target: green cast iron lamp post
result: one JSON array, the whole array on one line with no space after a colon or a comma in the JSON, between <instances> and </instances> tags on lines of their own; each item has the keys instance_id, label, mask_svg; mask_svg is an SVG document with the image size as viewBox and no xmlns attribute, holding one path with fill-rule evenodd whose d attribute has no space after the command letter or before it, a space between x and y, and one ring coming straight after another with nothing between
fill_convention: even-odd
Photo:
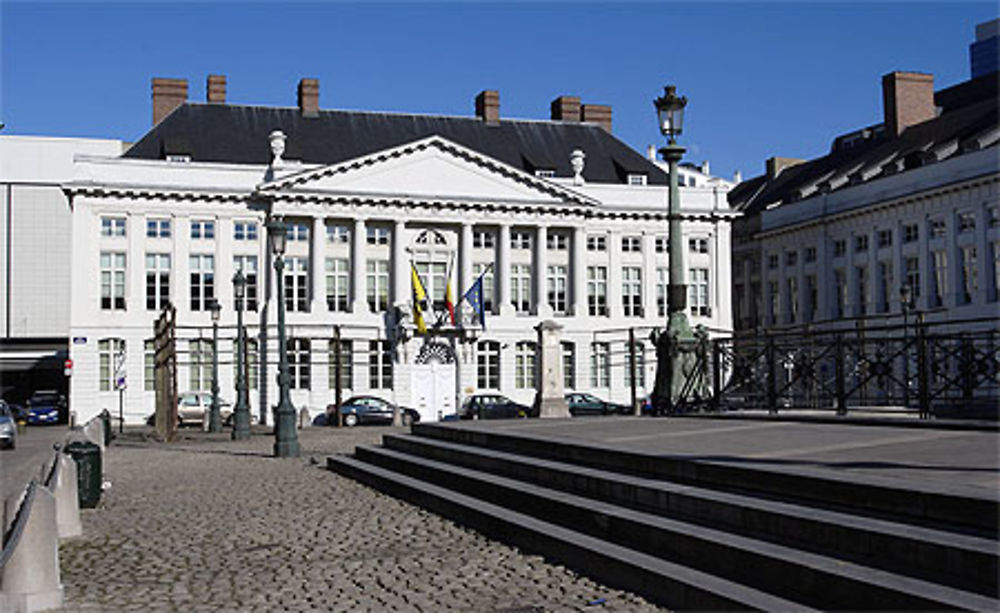
<instances>
[{"instance_id":1,"label":"green cast iron lamp post","mask_svg":"<svg viewBox=\"0 0 1000 613\"><path fill-rule=\"evenodd\" d=\"M300 453L295 420L295 409L290 398L290 387L291 379L288 366L285 324L285 308L283 284L284 254L287 237L287 229L284 223L273 219L267 224L268 236L274 258L274 268L276 276L278 316L279 373L277 378L280 396L275 418L275 434L274 457L299 457Z\"/></svg>"},{"instance_id":2,"label":"green cast iron lamp post","mask_svg":"<svg viewBox=\"0 0 1000 613\"><path fill-rule=\"evenodd\" d=\"M218 300L213 299L210 308L212 321L213 331L212 395L210 411L209 426L209 431L213 433L222 432L221 416L219 398L218 364L218 323L221 311L221 306Z\"/></svg>"},{"instance_id":3,"label":"green cast iron lamp post","mask_svg":"<svg viewBox=\"0 0 1000 613\"><path fill-rule=\"evenodd\" d=\"M248 384L245 369L244 357L246 340L242 314L243 310L243 302L246 290L246 279L240 269L233 277L237 318L236 380L236 403L234 407L232 440L247 440L250 436L250 410L248 394Z\"/></svg>"}]
</instances>

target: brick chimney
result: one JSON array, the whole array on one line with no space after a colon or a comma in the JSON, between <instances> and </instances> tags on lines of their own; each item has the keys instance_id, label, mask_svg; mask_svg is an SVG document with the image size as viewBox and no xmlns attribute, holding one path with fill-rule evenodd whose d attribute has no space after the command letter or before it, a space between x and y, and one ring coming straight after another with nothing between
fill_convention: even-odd
<instances>
[{"instance_id":1,"label":"brick chimney","mask_svg":"<svg viewBox=\"0 0 1000 613\"><path fill-rule=\"evenodd\" d=\"M796 158L780 157L773 157L766 160L766 173L768 180L773 180L784 170L790 167L803 163L805 160Z\"/></svg>"},{"instance_id":2,"label":"brick chimney","mask_svg":"<svg viewBox=\"0 0 1000 613\"><path fill-rule=\"evenodd\" d=\"M188 85L186 79L176 79L153 77L152 82L153 125L155 126L175 109L187 101Z\"/></svg>"},{"instance_id":3,"label":"brick chimney","mask_svg":"<svg viewBox=\"0 0 1000 613\"><path fill-rule=\"evenodd\" d=\"M581 108L581 121L585 122L596 123L610 133L612 130L612 106L604 105L583 104Z\"/></svg>"},{"instance_id":4,"label":"brick chimney","mask_svg":"<svg viewBox=\"0 0 1000 613\"><path fill-rule=\"evenodd\" d=\"M475 108L476 116L488 124L498 124L500 120L500 104L498 91L494 90L484 90L478 94L475 100Z\"/></svg>"},{"instance_id":5,"label":"brick chimney","mask_svg":"<svg viewBox=\"0 0 1000 613\"><path fill-rule=\"evenodd\" d=\"M314 78L304 78L299 81L297 92L298 102L298 106L303 117L318 117L319 113L319 80Z\"/></svg>"},{"instance_id":6,"label":"brick chimney","mask_svg":"<svg viewBox=\"0 0 1000 613\"><path fill-rule=\"evenodd\" d=\"M551 119L557 121L580 122L581 104L580 98L576 96L566 96L564 95L557 98L552 101L550 106L551 112Z\"/></svg>"},{"instance_id":7,"label":"brick chimney","mask_svg":"<svg viewBox=\"0 0 1000 613\"><path fill-rule=\"evenodd\" d=\"M930 74L896 71L883 76L882 81L884 116L886 131L889 138L896 138L908 127L932 119L937 115L934 100L934 76Z\"/></svg>"},{"instance_id":8,"label":"brick chimney","mask_svg":"<svg viewBox=\"0 0 1000 613\"><path fill-rule=\"evenodd\" d=\"M225 104L226 100L226 89L227 83L225 75L208 75L206 87L206 101L210 103Z\"/></svg>"}]
</instances>

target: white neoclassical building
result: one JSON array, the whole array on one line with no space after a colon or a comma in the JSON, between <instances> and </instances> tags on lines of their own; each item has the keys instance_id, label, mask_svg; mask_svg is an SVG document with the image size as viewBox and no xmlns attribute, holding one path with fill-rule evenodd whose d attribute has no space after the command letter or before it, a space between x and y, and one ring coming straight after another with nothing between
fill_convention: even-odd
<instances>
[{"instance_id":1,"label":"white neoclassical building","mask_svg":"<svg viewBox=\"0 0 1000 613\"><path fill-rule=\"evenodd\" d=\"M294 405L316 414L333 401L335 386L334 329L341 337L343 395L373 394L418 409L426 421L451 413L468 394L493 390L529 404L535 392L536 325L551 318L560 324L566 387L625 402L630 394L627 341L630 328L642 342L636 384L643 395L654 381L655 359L648 332L664 323L667 276L667 177L658 166L611 135L611 109L564 96L552 102L552 120L501 119L497 92L484 92L476 99L476 117L449 117L318 109L318 82L306 78L300 83L298 107L276 108L226 104L224 77L210 77L206 104L186 101L186 81L154 79L154 127L122 156L79 156L74 180L64 185L72 212L71 403L80 420L123 403L125 421L141 420L154 411L153 322L168 302L177 309L179 391L211 389L211 300L222 303L219 350L222 397L233 400L234 272L241 268L249 278L247 323L251 334L251 410L271 422L267 407L276 404L276 294L264 223L278 217L289 226L283 282ZM731 330L729 185L721 181L681 188L692 322L723 334ZM456 302L483 272L486 314L483 328L464 303L453 326L444 307L448 284ZM437 311L429 316L430 334L417 334L412 319L411 263L417 270ZM281 131L283 148L271 136Z\"/></svg>"}]
</instances>

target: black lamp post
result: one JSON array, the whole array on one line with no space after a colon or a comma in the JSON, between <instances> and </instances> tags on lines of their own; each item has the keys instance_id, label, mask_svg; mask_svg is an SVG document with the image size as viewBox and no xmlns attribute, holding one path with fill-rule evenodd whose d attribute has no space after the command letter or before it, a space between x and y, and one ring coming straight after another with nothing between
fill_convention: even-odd
<instances>
[{"instance_id":1,"label":"black lamp post","mask_svg":"<svg viewBox=\"0 0 1000 613\"><path fill-rule=\"evenodd\" d=\"M250 410L248 394L248 384L245 371L246 365L244 361L245 345L245 333L242 314L246 287L246 279L241 270L238 270L233 278L237 319L236 376L235 386L236 390L236 403L234 408L232 440L247 440L250 436Z\"/></svg>"},{"instance_id":2,"label":"black lamp post","mask_svg":"<svg viewBox=\"0 0 1000 613\"><path fill-rule=\"evenodd\" d=\"M909 284L905 284L900 287L900 299L904 325L903 332L903 399L904 407L908 407L909 403L909 390L910 386L909 367L908 324L909 313L913 306L913 300L912 289Z\"/></svg>"},{"instance_id":3,"label":"black lamp post","mask_svg":"<svg viewBox=\"0 0 1000 613\"><path fill-rule=\"evenodd\" d=\"M283 285L283 273L284 265L283 258L287 237L287 229L284 223L277 220L273 220L267 223L268 236L274 258L274 268L276 276L276 288L278 312L278 329L279 373L277 379L280 396L275 418L275 434L274 453L275 457L298 457L300 453L295 420L295 410L290 398L290 386L291 380L288 366L285 325L285 307Z\"/></svg>"},{"instance_id":4,"label":"black lamp post","mask_svg":"<svg viewBox=\"0 0 1000 613\"><path fill-rule=\"evenodd\" d=\"M209 424L209 431L213 433L217 433L222 431L219 397L218 366L218 323L221 310L221 306L218 300L213 299L210 308L213 330L212 395Z\"/></svg>"}]
</instances>

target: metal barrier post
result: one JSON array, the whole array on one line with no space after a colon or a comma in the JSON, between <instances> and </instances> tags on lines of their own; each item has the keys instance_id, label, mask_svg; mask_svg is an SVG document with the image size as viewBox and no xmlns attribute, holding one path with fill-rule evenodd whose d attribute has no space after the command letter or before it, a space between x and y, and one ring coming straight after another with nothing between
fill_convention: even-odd
<instances>
[{"instance_id":1,"label":"metal barrier post","mask_svg":"<svg viewBox=\"0 0 1000 613\"><path fill-rule=\"evenodd\" d=\"M930 387L931 383L928 368L927 344L928 340L926 334L925 326L922 313L918 313L916 326L917 330L916 341L917 339L918 375L918 383L919 403L920 407L919 416L922 419L928 419L931 413L930 402Z\"/></svg>"},{"instance_id":2,"label":"metal barrier post","mask_svg":"<svg viewBox=\"0 0 1000 613\"><path fill-rule=\"evenodd\" d=\"M836 403L836 410L838 415L846 415L847 411L846 385L845 382L845 366L843 336L841 332L836 335L835 346L836 355L835 360L835 381Z\"/></svg>"},{"instance_id":3,"label":"metal barrier post","mask_svg":"<svg viewBox=\"0 0 1000 613\"><path fill-rule=\"evenodd\" d=\"M767 377L767 408L770 413L777 413L777 401L775 365L775 357L774 338L768 335L766 345Z\"/></svg>"}]
</instances>

